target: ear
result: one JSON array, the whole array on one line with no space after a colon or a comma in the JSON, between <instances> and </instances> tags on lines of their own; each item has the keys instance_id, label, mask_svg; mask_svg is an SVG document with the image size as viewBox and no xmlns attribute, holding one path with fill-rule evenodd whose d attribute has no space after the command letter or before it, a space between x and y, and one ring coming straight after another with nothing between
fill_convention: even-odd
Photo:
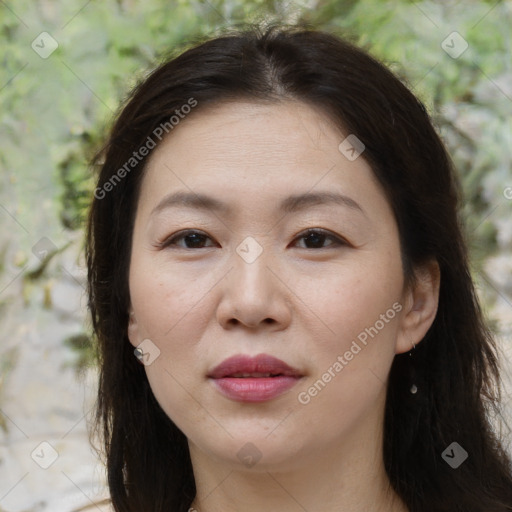
<instances>
[{"instance_id":1,"label":"ear","mask_svg":"<svg viewBox=\"0 0 512 512\"><path fill-rule=\"evenodd\" d=\"M139 330L137 320L134 313L133 309L130 305L129 314L129 321L127 331L128 337L131 343L135 348L140 344L139 337Z\"/></svg>"},{"instance_id":2,"label":"ear","mask_svg":"<svg viewBox=\"0 0 512 512\"><path fill-rule=\"evenodd\" d=\"M408 351L421 342L434 320L437 313L439 296L440 280L440 270L437 261L433 260L416 269L415 270L415 282L406 290L403 303L405 306L401 317L399 330L396 345L396 353L400 354Z\"/></svg>"}]
</instances>

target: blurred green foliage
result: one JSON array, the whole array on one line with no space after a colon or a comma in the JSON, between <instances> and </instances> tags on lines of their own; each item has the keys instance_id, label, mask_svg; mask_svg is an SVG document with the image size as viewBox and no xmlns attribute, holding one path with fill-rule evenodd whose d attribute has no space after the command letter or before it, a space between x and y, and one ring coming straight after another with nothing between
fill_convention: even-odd
<instances>
[{"instance_id":1,"label":"blurred green foliage","mask_svg":"<svg viewBox=\"0 0 512 512\"><path fill-rule=\"evenodd\" d=\"M424 102L447 145L461 175L466 199L463 211L476 270L480 271L485 258L500 250L512 250L512 234L498 236L512 213L512 201L503 196L505 188L512 185L511 147L512 143L512 62L510 58L512 15L512 1L448 1L304 0L296 1L242 0L175 1L151 0L137 3L133 0L73 1L66 2L18 0L0 3L0 39L2 62L0 71L1 171L0 200L4 203L13 200L17 217L27 232L41 231L42 226L58 224L58 229L82 230L95 179L87 164L105 139L106 133L129 90L165 56L175 54L202 38L234 25L269 21L300 22L344 36L364 47L394 70ZM455 30L468 42L468 48L459 58L451 58L440 45ZM47 58L41 58L30 45L40 40L41 32L47 32L58 42L58 48Z\"/></svg>"},{"instance_id":2,"label":"blurred green foliage","mask_svg":"<svg viewBox=\"0 0 512 512\"><path fill-rule=\"evenodd\" d=\"M76 369L78 373L82 373L92 364L96 364L98 359L97 345L93 344L92 337L85 333L80 333L75 335L70 336L64 340L64 345L72 349L76 355L76 359L70 365Z\"/></svg>"},{"instance_id":3,"label":"blurred green foliage","mask_svg":"<svg viewBox=\"0 0 512 512\"><path fill-rule=\"evenodd\" d=\"M447 143L462 175L467 199L465 210L470 231L475 231L482 218L503 199L502 190L511 179L509 148L512 142L509 121L512 108L511 96L501 89L499 83L511 80L510 48L511 2L412 2L347 1L333 0L276 2L265 0L245 0L175 1L151 0L143 2L117 0L60 2L19 0L11 5L1 4L0 36L3 63L0 78L0 116L3 132L0 160L3 174L23 188L27 188L52 200L63 226L69 229L80 229L94 183L87 162L101 143L119 105L132 86L165 55L177 52L198 39L232 25L268 20L299 21L343 35L367 48L402 77L427 105ZM496 216L479 226L474 247L486 254L495 250ZM457 59L450 58L441 48L442 39L457 30L469 44L468 50ZM31 43L43 31L50 33L60 46L49 58L43 59L32 50ZM510 202L502 213L511 211Z\"/></svg>"}]
</instances>

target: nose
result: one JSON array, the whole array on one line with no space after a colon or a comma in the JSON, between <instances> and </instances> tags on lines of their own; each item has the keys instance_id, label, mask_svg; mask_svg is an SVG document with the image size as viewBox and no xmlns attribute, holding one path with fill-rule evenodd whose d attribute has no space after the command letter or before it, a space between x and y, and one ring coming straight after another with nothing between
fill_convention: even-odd
<instances>
[{"instance_id":1,"label":"nose","mask_svg":"<svg viewBox=\"0 0 512 512\"><path fill-rule=\"evenodd\" d=\"M266 247L254 261L245 259L236 251L230 261L232 267L223 280L221 286L221 297L217 311L217 318L220 325L226 329L231 329L236 326L244 326L251 329L264 328L274 330L283 330L289 325L291 318L291 292L287 287L282 277L275 259L270 257L270 249Z\"/></svg>"}]
</instances>

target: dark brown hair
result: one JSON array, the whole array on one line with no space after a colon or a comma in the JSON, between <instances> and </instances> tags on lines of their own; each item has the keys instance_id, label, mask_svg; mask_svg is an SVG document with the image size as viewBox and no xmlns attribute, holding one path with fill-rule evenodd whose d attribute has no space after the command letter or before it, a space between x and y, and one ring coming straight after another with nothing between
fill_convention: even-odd
<instances>
[{"instance_id":1,"label":"dark brown hair","mask_svg":"<svg viewBox=\"0 0 512 512\"><path fill-rule=\"evenodd\" d=\"M413 512L503 512L512 510L512 464L489 420L490 414L499 411L499 370L496 346L484 323L469 270L467 251L458 211L460 192L453 165L421 102L384 66L362 50L336 36L311 29L275 26L262 30L255 28L233 31L201 43L160 65L133 90L115 123L104 151L97 191L104 188L161 123L165 122L192 98L197 102L195 113L210 104L241 99L260 101L299 100L319 107L347 133L355 134L366 146L364 155L383 187L394 212L399 231L406 279L411 283L416 267L433 258L439 263L441 279L438 313L429 332L412 353L396 355L390 371L385 415L384 462L392 486ZM110 493L116 512L186 512L196 493L186 437L162 411L153 395L143 367L137 362L127 336L129 299L128 274L134 218L146 156L136 163L104 194L97 193L91 205L86 244L89 304L99 351L100 377L95 428L103 435ZM454 441L469 453L469 458L455 470L440 455ZM416 395L408 392L413 382L419 387Z\"/></svg>"}]
</instances>

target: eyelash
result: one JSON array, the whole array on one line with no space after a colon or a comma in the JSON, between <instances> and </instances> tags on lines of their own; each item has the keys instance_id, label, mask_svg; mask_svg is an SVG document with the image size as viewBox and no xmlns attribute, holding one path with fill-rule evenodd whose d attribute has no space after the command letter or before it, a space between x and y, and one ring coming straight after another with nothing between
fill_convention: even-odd
<instances>
[{"instance_id":1,"label":"eyelash","mask_svg":"<svg viewBox=\"0 0 512 512\"><path fill-rule=\"evenodd\" d=\"M329 247L338 246L349 245L347 241L327 231L322 229L310 228L297 236L294 240L303 239L312 234L318 234L334 241L334 244L330 244L329 246L317 248L316 250L329 248ZM173 246L187 250L194 250L194 248L182 247L176 246L175 243L177 240L184 239L187 235L196 234L206 236L206 238L210 238L204 232L196 230L188 229L177 233L157 244L160 249L169 248ZM315 250L310 248L304 247L306 249L311 250Z\"/></svg>"}]
</instances>

